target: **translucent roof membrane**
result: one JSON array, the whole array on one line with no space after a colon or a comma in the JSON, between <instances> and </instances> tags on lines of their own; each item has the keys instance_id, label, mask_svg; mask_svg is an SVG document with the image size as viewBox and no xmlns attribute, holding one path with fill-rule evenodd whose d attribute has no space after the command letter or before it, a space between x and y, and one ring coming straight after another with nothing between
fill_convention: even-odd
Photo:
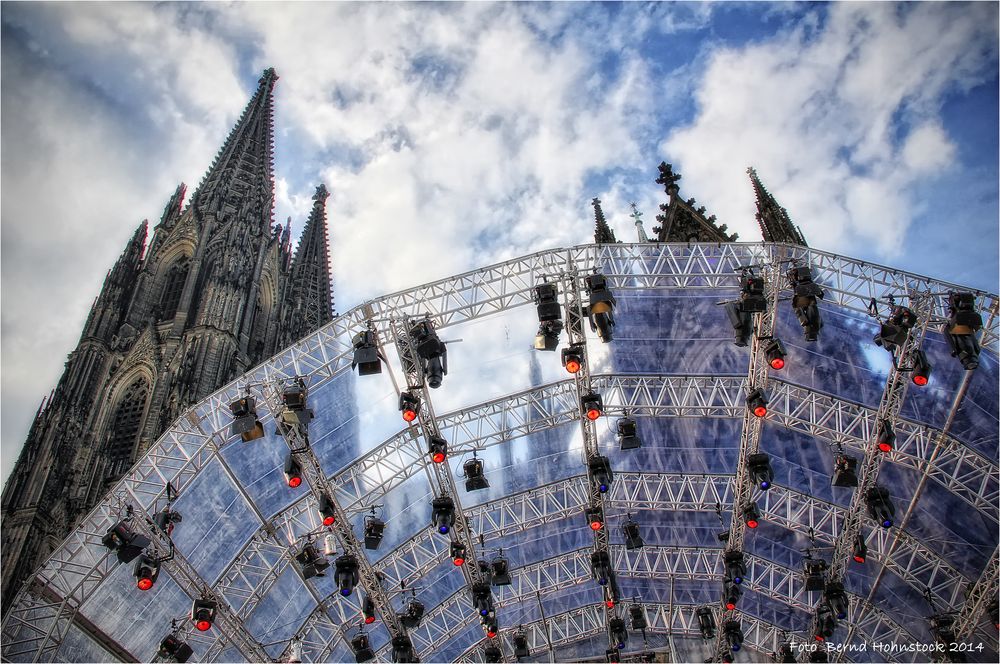
<instances>
[{"instance_id":1,"label":"translucent roof membrane","mask_svg":"<svg viewBox=\"0 0 1000 664\"><path fill-rule=\"evenodd\" d=\"M309 388L309 446L358 540L367 515L386 521L379 548L359 551L382 579L389 612L402 612L414 596L426 606L422 626L408 630L423 661L480 660L485 640L465 578L449 556L450 538L431 529L431 501L437 496L435 469L450 474L481 560L508 558L514 583L493 588L504 651L510 662L512 629L519 626L532 636L532 661L548 661L544 616L557 661L603 659L607 639L602 589L590 576L594 535L583 512L590 499L578 391L558 355L531 348L538 322L529 291L541 276L562 273L567 255L580 276L599 266L609 277L617 302L614 341L605 345L587 328L589 370L607 411L596 423L596 450L609 458L616 477L604 499L604 514L621 607L640 601L651 623L645 637L631 629L626 652L669 647L678 661L700 661L712 656L716 642L699 639L693 612L699 606L720 607L725 533L734 518L732 500L743 431L749 348L738 348L722 302L737 298L737 266L792 256L809 261L828 295L819 303L824 325L818 341L807 343L784 291L775 315L775 332L787 349L785 369L769 374L770 413L762 424L758 448L769 455L775 478L771 490L751 492L764 515L744 541L748 572L737 614L748 640L738 659L764 662L786 633L806 640L819 594L803 590L803 556L831 559L855 490L830 484L835 455L841 450L859 459L873 453L874 418L893 364L888 353L871 342L879 323L864 313L869 298L901 293L911 277L810 250L772 245L615 245L546 252L367 303L387 361L385 372L361 378L351 368L351 339L366 325L364 309L356 309L199 403L170 429L105 502L83 522L40 573L53 593L82 593L79 613L55 645L30 629L32 621L46 626L42 599L24 593L4 625L4 657L10 660L106 661L117 648L149 661L174 620L197 660L224 661L285 657L290 639L301 639L306 661L353 661L348 641L358 632L364 586L344 598L336 589L333 571L305 580L295 556L308 541L322 552L326 534L308 476L298 488L289 487L282 471L290 447L270 411L278 402L275 386L301 375ZM926 618L936 610L962 610L965 589L978 581L997 547L997 389L996 326L991 322L978 370L966 373L951 355L935 321L921 344L934 368L929 386L907 385L897 426L897 450L882 458L878 479L895 505L895 525L886 531L865 515L860 532L870 546L868 563L849 562L843 584L851 597L850 616L833 640L870 644L868 616L885 615L880 632L919 642L931 640ZM400 419L397 390L408 388L390 324L431 314L448 349L448 373L441 388L427 392L450 456L440 469L432 466L423 432ZM99 539L129 505L145 516L164 508L167 480L180 491L171 508L184 516L171 535L179 560L165 562L153 590L138 592L129 565L116 564ZM229 402L249 392L255 396L265 437L246 443L230 433ZM226 613L209 632L198 633L187 618L192 599L203 591L219 598ZM642 448L621 451L614 425L627 412L635 418ZM489 488L467 491L462 467L474 454L482 460ZM382 616L364 631L381 660L388 660L389 631ZM645 547L626 551L621 527L630 518L639 524ZM882 661L882 655L868 650L847 660ZM984 309L995 296L979 296Z\"/></svg>"}]
</instances>

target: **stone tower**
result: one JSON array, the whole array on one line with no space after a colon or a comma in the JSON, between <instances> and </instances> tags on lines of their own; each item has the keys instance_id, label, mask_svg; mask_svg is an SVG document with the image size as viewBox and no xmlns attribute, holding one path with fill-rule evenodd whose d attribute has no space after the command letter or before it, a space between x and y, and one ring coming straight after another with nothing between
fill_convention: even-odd
<instances>
[{"instance_id":1,"label":"stone tower","mask_svg":"<svg viewBox=\"0 0 1000 664\"><path fill-rule=\"evenodd\" d=\"M757 209L756 218L760 227L764 241L769 242L781 242L798 245L806 246L806 241L800 229L792 223L785 208L781 207L760 181L756 171L753 167L749 167L747 171L754 189Z\"/></svg>"},{"instance_id":2,"label":"stone tower","mask_svg":"<svg viewBox=\"0 0 1000 664\"><path fill-rule=\"evenodd\" d=\"M2 586L4 614L21 584L63 539L77 519L91 509L181 412L225 383L331 320L333 316L325 207L327 188L318 186L312 210L293 258L288 226L273 225L273 89L278 78L273 69L264 71L255 93L186 208L182 183L170 198L146 248L147 222L143 221L106 278L58 385L39 408L15 467L2 493Z\"/></svg>"}]
</instances>

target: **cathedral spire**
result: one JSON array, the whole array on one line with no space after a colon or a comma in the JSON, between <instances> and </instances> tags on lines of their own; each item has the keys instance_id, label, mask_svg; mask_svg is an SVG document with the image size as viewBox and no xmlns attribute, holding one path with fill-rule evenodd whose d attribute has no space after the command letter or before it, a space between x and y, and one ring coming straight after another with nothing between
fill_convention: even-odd
<instances>
[{"instance_id":1,"label":"cathedral spire","mask_svg":"<svg viewBox=\"0 0 1000 664\"><path fill-rule=\"evenodd\" d=\"M806 246L806 242L799 228L792 223L786 211L767 190L762 183L753 167L749 167L747 171L754 189L757 209L756 218L760 227L764 241L769 242L781 242Z\"/></svg>"},{"instance_id":2,"label":"cathedral spire","mask_svg":"<svg viewBox=\"0 0 1000 664\"><path fill-rule=\"evenodd\" d=\"M84 329L83 337L93 336L101 338L108 338L117 331L125 313L141 268L148 227L148 221L144 219L135 232L112 269L108 271L100 294L95 301Z\"/></svg>"},{"instance_id":3,"label":"cathedral spire","mask_svg":"<svg viewBox=\"0 0 1000 664\"><path fill-rule=\"evenodd\" d=\"M636 202L632 202L630 205L632 212L631 217L633 218L636 229L639 243L646 243L650 241L644 229L642 220L641 219L642 213L638 211Z\"/></svg>"},{"instance_id":4,"label":"cathedral spire","mask_svg":"<svg viewBox=\"0 0 1000 664\"><path fill-rule=\"evenodd\" d=\"M330 192L321 183L315 190L313 207L301 236L292 262L290 278L294 308L292 324L289 330L289 341L294 341L328 323L332 318L331 280L325 204Z\"/></svg>"},{"instance_id":5,"label":"cathedral spire","mask_svg":"<svg viewBox=\"0 0 1000 664\"><path fill-rule=\"evenodd\" d=\"M615 235L606 222L602 208L600 199L595 197L591 203L594 208L595 216L595 243L616 243Z\"/></svg>"},{"instance_id":6,"label":"cathedral spire","mask_svg":"<svg viewBox=\"0 0 1000 664\"><path fill-rule=\"evenodd\" d=\"M261 231L266 235L270 229L273 201L273 123L272 114L274 85L278 78L273 68L266 69L258 82L258 88L220 150L193 197L193 201L200 213L215 213L220 220L249 208L255 221L259 221Z\"/></svg>"},{"instance_id":7,"label":"cathedral spire","mask_svg":"<svg viewBox=\"0 0 1000 664\"><path fill-rule=\"evenodd\" d=\"M727 234L725 224L718 224L715 215L705 216L705 206L696 207L695 198L684 200L679 196L679 186L676 182L681 179L681 175L673 171L672 165L662 161L658 168L656 183L663 185L668 198L668 203L659 205L662 213L655 217L660 225L651 229L656 235L656 241L665 242L729 242L737 240L737 234Z\"/></svg>"}]
</instances>

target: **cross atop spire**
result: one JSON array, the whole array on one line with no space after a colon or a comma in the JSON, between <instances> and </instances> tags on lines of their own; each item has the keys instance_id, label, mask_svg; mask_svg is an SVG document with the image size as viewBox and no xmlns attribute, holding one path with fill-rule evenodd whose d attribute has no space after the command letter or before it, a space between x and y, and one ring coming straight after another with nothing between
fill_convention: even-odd
<instances>
[{"instance_id":1,"label":"cross atop spire","mask_svg":"<svg viewBox=\"0 0 1000 664\"><path fill-rule=\"evenodd\" d=\"M613 232L608 225L605 219L601 206L601 200L595 197L591 203L594 208L596 225L595 230L595 243L614 243L617 241Z\"/></svg>"},{"instance_id":2,"label":"cross atop spire","mask_svg":"<svg viewBox=\"0 0 1000 664\"><path fill-rule=\"evenodd\" d=\"M792 223L785 209L778 204L776 200L765 188L753 167L748 167L747 172L750 177L754 190L757 208L756 218L760 227L764 241L769 242L781 242L805 246L806 242L799 228Z\"/></svg>"},{"instance_id":3,"label":"cross atop spire","mask_svg":"<svg viewBox=\"0 0 1000 664\"><path fill-rule=\"evenodd\" d=\"M278 77L272 67L264 71L258 82L258 88L220 150L192 199L201 213L215 213L218 220L223 222L244 208L249 209L255 222L259 220L259 230L266 234L270 229L273 201L273 89Z\"/></svg>"},{"instance_id":4,"label":"cross atop spire","mask_svg":"<svg viewBox=\"0 0 1000 664\"><path fill-rule=\"evenodd\" d=\"M641 218L643 213L639 211L635 202L631 202L630 207L632 211L631 217L633 218L636 228L639 242L644 243L649 242L649 239L645 232Z\"/></svg>"},{"instance_id":5,"label":"cross atop spire","mask_svg":"<svg viewBox=\"0 0 1000 664\"><path fill-rule=\"evenodd\" d=\"M662 213L655 217L660 225L652 228L656 236L656 241L665 242L728 242L737 240L737 234L729 235L726 231L727 225L718 223L715 215L705 216L706 208L702 206L695 208L696 202L694 198L684 200L679 197L679 186L677 182L681 179L681 175L673 171L672 165L662 161L658 168L657 183L663 185L668 198L668 203L659 205Z\"/></svg>"}]
</instances>

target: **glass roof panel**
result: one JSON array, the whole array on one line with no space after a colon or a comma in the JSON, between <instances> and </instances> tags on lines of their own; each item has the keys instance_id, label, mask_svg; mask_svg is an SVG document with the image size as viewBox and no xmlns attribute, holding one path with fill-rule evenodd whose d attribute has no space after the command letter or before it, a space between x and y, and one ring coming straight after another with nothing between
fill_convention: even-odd
<instances>
[{"instance_id":1,"label":"glass roof panel","mask_svg":"<svg viewBox=\"0 0 1000 664\"><path fill-rule=\"evenodd\" d=\"M62 643L53 659L58 662L115 662L119 661L74 624L70 624L67 629Z\"/></svg>"},{"instance_id":2,"label":"glass roof panel","mask_svg":"<svg viewBox=\"0 0 1000 664\"><path fill-rule=\"evenodd\" d=\"M317 603L307 589L296 571L291 566L288 565L245 621L246 626L258 641L264 644L274 644L265 648L274 659L283 652L287 644L285 642L294 634L305 619L316 608Z\"/></svg>"}]
</instances>

